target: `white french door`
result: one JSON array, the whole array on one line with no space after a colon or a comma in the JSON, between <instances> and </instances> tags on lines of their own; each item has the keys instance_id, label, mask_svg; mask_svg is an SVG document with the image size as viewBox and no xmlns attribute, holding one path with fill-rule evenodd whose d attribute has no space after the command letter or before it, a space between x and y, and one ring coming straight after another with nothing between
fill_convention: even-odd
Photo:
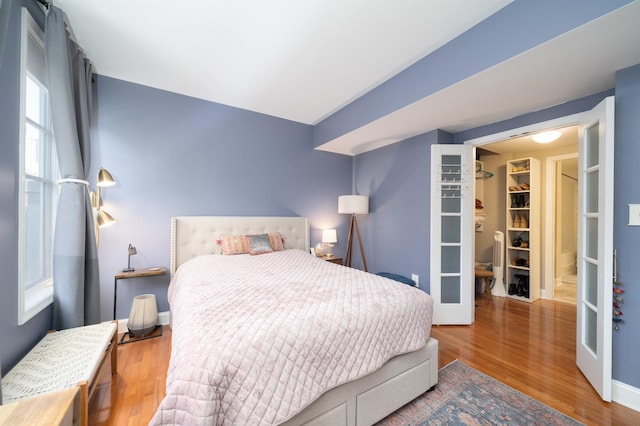
<instances>
[{"instance_id":1,"label":"white french door","mask_svg":"<svg viewBox=\"0 0 640 426\"><path fill-rule=\"evenodd\" d=\"M462 145L432 145L431 176L431 294L434 299L434 324L471 324L474 320L473 234L473 169L474 151L465 149L505 140L516 134L525 134L580 124L579 151L579 178L578 282L576 348L576 364L605 402L611 400L613 242L614 97L604 100L591 111L572 115L467 141ZM450 162L456 167L447 167Z\"/></svg>"},{"instance_id":2,"label":"white french door","mask_svg":"<svg viewBox=\"0 0 640 426\"><path fill-rule=\"evenodd\" d=\"M614 116L614 97L609 97L604 100L591 111L583 115L580 124L579 157L579 209L578 250L578 284L577 307L576 359L577 365L604 401L611 401L612 339L613 220Z\"/></svg>"},{"instance_id":3,"label":"white french door","mask_svg":"<svg viewBox=\"0 0 640 426\"><path fill-rule=\"evenodd\" d=\"M434 300L434 310L433 323L442 325L449 324L467 325L474 322L474 298L475 288L473 270L473 245L474 178L474 147L469 145L431 145L431 175L430 266L430 293Z\"/></svg>"}]
</instances>

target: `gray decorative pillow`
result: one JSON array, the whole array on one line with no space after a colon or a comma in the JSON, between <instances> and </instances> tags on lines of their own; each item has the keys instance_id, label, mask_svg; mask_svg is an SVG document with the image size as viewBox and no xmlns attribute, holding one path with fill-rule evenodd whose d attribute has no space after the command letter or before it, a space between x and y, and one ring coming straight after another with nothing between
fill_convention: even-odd
<instances>
[{"instance_id":1,"label":"gray decorative pillow","mask_svg":"<svg viewBox=\"0 0 640 426\"><path fill-rule=\"evenodd\" d=\"M250 249L249 251L250 255L255 255L268 253L272 253L273 249L270 242L268 234L262 234L260 235L253 235L247 236L249 243Z\"/></svg>"}]
</instances>

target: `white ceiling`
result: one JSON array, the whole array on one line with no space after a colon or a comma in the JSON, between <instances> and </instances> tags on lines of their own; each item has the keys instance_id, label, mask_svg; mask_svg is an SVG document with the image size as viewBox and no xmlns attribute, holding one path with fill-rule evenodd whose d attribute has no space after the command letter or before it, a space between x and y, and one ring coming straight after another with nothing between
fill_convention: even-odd
<instances>
[{"instance_id":1,"label":"white ceiling","mask_svg":"<svg viewBox=\"0 0 640 426\"><path fill-rule=\"evenodd\" d=\"M55 4L67 13L76 38L94 64L98 74L308 124L317 123L505 6L509 0L93 0L55 0ZM507 61L341 137L322 146L324 150L352 155L438 128L450 131L460 131L614 87L614 71L640 62L640 49L636 48L640 35L640 1L633 4Z\"/></svg>"},{"instance_id":2,"label":"white ceiling","mask_svg":"<svg viewBox=\"0 0 640 426\"><path fill-rule=\"evenodd\" d=\"M315 124L508 4L511 0L421 0L135 0L56 0L55 4L66 12L78 41L94 64L99 74L308 124Z\"/></svg>"}]
</instances>

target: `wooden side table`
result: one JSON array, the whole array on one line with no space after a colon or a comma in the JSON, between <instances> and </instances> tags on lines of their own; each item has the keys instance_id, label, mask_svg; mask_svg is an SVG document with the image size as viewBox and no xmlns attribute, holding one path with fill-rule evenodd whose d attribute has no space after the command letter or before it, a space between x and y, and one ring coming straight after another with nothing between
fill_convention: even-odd
<instances>
[{"instance_id":1,"label":"wooden side table","mask_svg":"<svg viewBox=\"0 0 640 426\"><path fill-rule=\"evenodd\" d=\"M341 265L343 265L343 259L340 257L339 257L332 255L326 255L319 257L322 259L329 262Z\"/></svg>"},{"instance_id":2,"label":"wooden side table","mask_svg":"<svg viewBox=\"0 0 640 426\"><path fill-rule=\"evenodd\" d=\"M122 271L114 275L114 294L113 315L113 319L116 320L117 293L118 280L125 279L147 277L152 276L167 275L167 269L163 267L159 267L157 268L135 269L134 271L124 272Z\"/></svg>"}]
</instances>

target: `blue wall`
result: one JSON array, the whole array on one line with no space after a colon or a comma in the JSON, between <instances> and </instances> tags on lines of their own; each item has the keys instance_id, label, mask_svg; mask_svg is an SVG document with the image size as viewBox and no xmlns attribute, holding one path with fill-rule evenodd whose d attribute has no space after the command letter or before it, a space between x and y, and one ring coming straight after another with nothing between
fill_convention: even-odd
<instances>
[{"instance_id":1,"label":"blue wall","mask_svg":"<svg viewBox=\"0 0 640 426\"><path fill-rule=\"evenodd\" d=\"M169 266L170 217L180 215L228 215L305 216L310 218L313 246L320 240L322 228L338 228L338 244L335 248L336 253L343 253L349 218L337 214L337 196L351 193L352 175L352 159L346 156L312 150L312 126L305 125L105 77L97 76L96 131L92 138L93 171L105 166L112 174L118 185L103 190L104 209L117 219L117 224L101 230L99 250L101 274L102 319L111 319L113 302L113 275L126 265L128 243L135 245L139 253L131 258L133 267ZM118 318L128 318L132 297L147 292L156 294L160 311L168 310L166 294L169 276L118 282Z\"/></svg>"},{"instance_id":2,"label":"blue wall","mask_svg":"<svg viewBox=\"0 0 640 426\"><path fill-rule=\"evenodd\" d=\"M622 318L625 322L613 336L613 377L635 387L640 388L640 370L637 359L640 348L639 330L640 326L640 264L638 260L640 255L640 227L628 226L628 204L640 204L639 167L640 155L640 64L616 73L615 162L614 178L615 182L614 203L614 246L618 251L618 270L619 278L624 284L625 293Z\"/></svg>"},{"instance_id":3,"label":"blue wall","mask_svg":"<svg viewBox=\"0 0 640 426\"><path fill-rule=\"evenodd\" d=\"M430 228L428 219L430 208L430 146L436 143L451 143L451 134L437 130L389 146L356 156L354 162L354 180L357 193L370 196L370 214L360 220L366 258L370 272L388 272L397 273L409 277L413 274L419 274L422 290L429 291L429 248ZM357 266L361 264L359 250L354 256Z\"/></svg>"}]
</instances>

